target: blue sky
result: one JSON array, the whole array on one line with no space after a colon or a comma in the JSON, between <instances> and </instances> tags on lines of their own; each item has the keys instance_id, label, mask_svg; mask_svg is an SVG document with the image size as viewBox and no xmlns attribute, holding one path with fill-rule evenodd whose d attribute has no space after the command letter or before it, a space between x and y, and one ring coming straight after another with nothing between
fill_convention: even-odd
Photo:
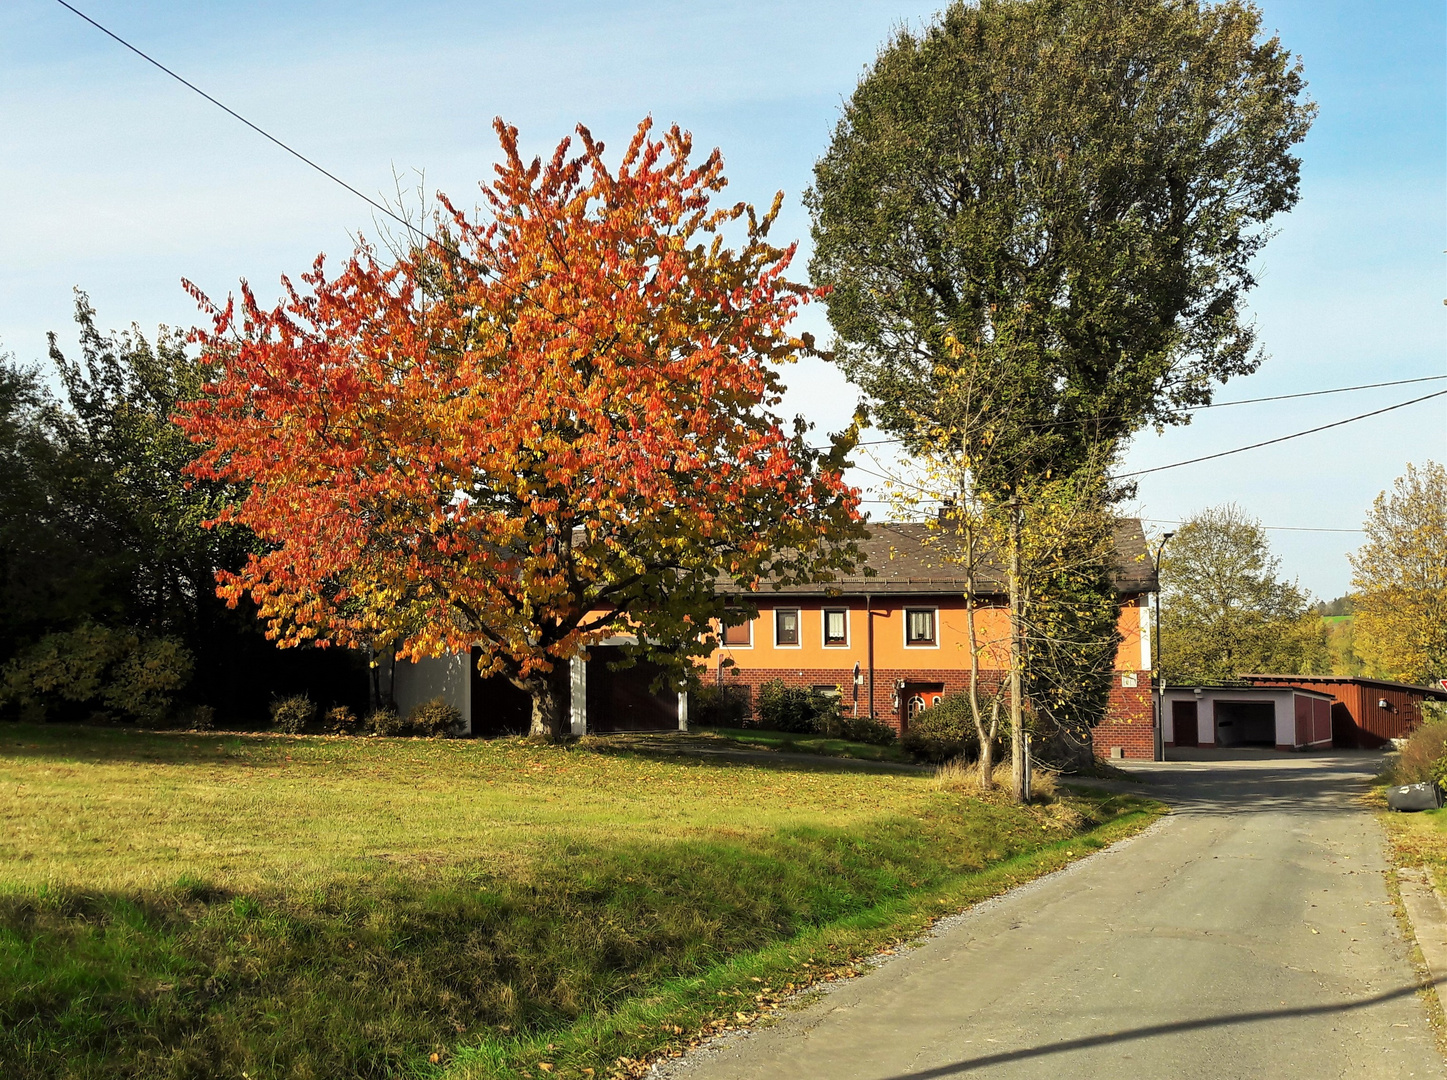
<instances>
[{"instance_id":1,"label":"blue sky","mask_svg":"<svg viewBox=\"0 0 1447 1080\"><path fill-rule=\"evenodd\" d=\"M492 117L500 114L521 128L526 146L545 151L580 120L618 149L644 114L691 129L697 146L723 148L734 196L766 204L778 188L788 197L777 235L806 241L797 271L807 264L807 217L798 201L846 96L893 26L928 19L937 5L898 2L693 3L191 3L84 0L76 5L371 195L392 192L394 171L467 204L493 159ZM88 289L104 326L190 325L197 318L180 278L222 296L243 276L267 296L281 273L301 271L318 252L345 255L357 230L376 235L369 209L124 50L51 0L9 0L0 15L0 347L27 361L43 358L47 329L70 339L71 287ZM1303 199L1264 254L1252 307L1269 358L1258 373L1224 388L1221 401L1447 372L1447 199L1446 21L1441 0L1264 0L1265 21L1301 59L1321 116L1303 148ZM1407 462L1447 458L1447 397L1327 433L1142 478L1136 511L1161 527L1203 507L1234 500L1269 526L1351 529ZM1126 467L1149 468L1329 422L1424 393L1431 385L1207 411L1188 427L1137 437ZM1323 598L1346 590L1353 533L1272 531L1286 571ZM789 407L828 429L846 422L856 394L830 366L811 361L788 371ZM805 326L825 333L822 309L805 314Z\"/></svg>"}]
</instances>

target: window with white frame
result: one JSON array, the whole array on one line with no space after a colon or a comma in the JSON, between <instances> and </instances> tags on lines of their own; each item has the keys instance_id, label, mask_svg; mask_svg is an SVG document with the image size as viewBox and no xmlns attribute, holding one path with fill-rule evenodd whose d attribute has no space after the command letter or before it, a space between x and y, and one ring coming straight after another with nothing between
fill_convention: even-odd
<instances>
[{"instance_id":1,"label":"window with white frame","mask_svg":"<svg viewBox=\"0 0 1447 1080\"><path fill-rule=\"evenodd\" d=\"M736 608L727 608L722 621L724 624L721 635L722 645L732 647L750 647L752 643L752 620L748 618L747 611Z\"/></svg>"},{"instance_id":2,"label":"window with white frame","mask_svg":"<svg viewBox=\"0 0 1447 1080\"><path fill-rule=\"evenodd\" d=\"M823 612L823 644L827 647L847 646L848 642L848 609L825 608Z\"/></svg>"},{"instance_id":3,"label":"window with white frame","mask_svg":"<svg viewBox=\"0 0 1447 1080\"><path fill-rule=\"evenodd\" d=\"M937 610L932 608L907 608L905 612L906 626L906 646L937 646Z\"/></svg>"},{"instance_id":4,"label":"window with white frame","mask_svg":"<svg viewBox=\"0 0 1447 1080\"><path fill-rule=\"evenodd\" d=\"M794 647L800 646L800 611L796 608L781 608L775 610L775 646Z\"/></svg>"}]
</instances>

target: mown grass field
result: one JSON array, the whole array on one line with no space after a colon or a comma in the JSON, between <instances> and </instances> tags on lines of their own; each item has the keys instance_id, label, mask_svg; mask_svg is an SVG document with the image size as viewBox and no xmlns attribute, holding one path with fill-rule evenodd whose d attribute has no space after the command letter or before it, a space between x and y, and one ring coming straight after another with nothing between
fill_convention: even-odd
<instances>
[{"instance_id":1,"label":"mown grass field","mask_svg":"<svg viewBox=\"0 0 1447 1080\"><path fill-rule=\"evenodd\" d=\"M0 1077L68 1078L605 1076L637 1073L649 1054L676 1052L700 1033L747 1021L770 996L848 968L852 960L921 930L933 918L1141 828L1160 808L1131 796L1073 796L1051 807L1020 809L940 789L927 775L715 762L503 741L489 742L183 735L0 725Z\"/></svg>"},{"instance_id":2,"label":"mown grass field","mask_svg":"<svg viewBox=\"0 0 1447 1080\"><path fill-rule=\"evenodd\" d=\"M809 753L825 756L849 758L868 761L879 761L907 763L913 759L897 745L876 745L823 736L754 729L728 728L701 728L702 734L750 748Z\"/></svg>"}]
</instances>

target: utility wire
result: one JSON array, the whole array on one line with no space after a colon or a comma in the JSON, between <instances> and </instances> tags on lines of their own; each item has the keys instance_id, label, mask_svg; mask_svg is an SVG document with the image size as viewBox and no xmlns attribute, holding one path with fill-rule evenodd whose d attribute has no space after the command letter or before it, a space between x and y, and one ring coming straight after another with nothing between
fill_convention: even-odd
<instances>
[{"instance_id":1,"label":"utility wire","mask_svg":"<svg viewBox=\"0 0 1447 1080\"><path fill-rule=\"evenodd\" d=\"M1389 412L1431 399L1447 395L1447 390L1443 390L1394 405L1280 437L1236 448L1165 465L1114 475L1114 480L1144 475L1228 456L1280 443Z\"/></svg>"},{"instance_id":2,"label":"utility wire","mask_svg":"<svg viewBox=\"0 0 1447 1080\"><path fill-rule=\"evenodd\" d=\"M77 8L65 0L55 1L121 45L185 86L294 157L427 241L434 242L430 236L383 204L368 196L319 164L243 116Z\"/></svg>"},{"instance_id":3,"label":"utility wire","mask_svg":"<svg viewBox=\"0 0 1447 1080\"><path fill-rule=\"evenodd\" d=\"M1442 390L1390 406L1283 436L1162 466L1113 475L1111 479L1121 479L1144 475L1228 456L1273 445L1389 412L1428 400L1447 395L1447 390ZM856 465L852 467L857 471L928 493L930 489Z\"/></svg>"},{"instance_id":4,"label":"utility wire","mask_svg":"<svg viewBox=\"0 0 1447 1080\"><path fill-rule=\"evenodd\" d=\"M1437 375L1320 390L1204 404L1184 407L1182 412L1193 412L1217 408L1304 398L1426 382L1447 379L1447 374ZM1045 422L1041 427L1077 426L1104 420L1124 419L1121 415ZM855 445L866 446L899 444L905 441L899 437L860 441ZM823 450L830 448L825 446L817 446L810 449Z\"/></svg>"}]
</instances>

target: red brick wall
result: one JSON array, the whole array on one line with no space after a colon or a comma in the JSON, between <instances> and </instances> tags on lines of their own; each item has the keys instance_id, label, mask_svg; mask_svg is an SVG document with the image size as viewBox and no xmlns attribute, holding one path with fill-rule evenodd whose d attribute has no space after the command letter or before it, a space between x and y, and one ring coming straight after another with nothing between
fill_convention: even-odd
<instances>
[{"instance_id":1,"label":"red brick wall","mask_svg":"<svg viewBox=\"0 0 1447 1080\"><path fill-rule=\"evenodd\" d=\"M725 669L721 680L728 685L750 686L756 702L758 689L763 683L777 679L792 687L839 686L842 700L847 715L869 716L869 674L863 670L861 686L854 688L852 668L834 669L753 669L734 667ZM895 697L897 681L942 685L945 694L967 690L969 682L969 672L953 669L898 669L876 668L874 675L874 716L881 722L900 730L900 709ZM982 684L990 688L997 686L1002 673L994 670L981 673Z\"/></svg>"},{"instance_id":2,"label":"red brick wall","mask_svg":"<svg viewBox=\"0 0 1447 1080\"><path fill-rule=\"evenodd\" d=\"M1110 694L1107 719L1092 731L1094 749L1097 757L1110 758L1113 747L1122 747L1125 758L1153 760L1155 751L1154 710L1149 680L1143 675L1140 680L1144 685L1133 687L1114 686Z\"/></svg>"},{"instance_id":3,"label":"red brick wall","mask_svg":"<svg viewBox=\"0 0 1447 1080\"><path fill-rule=\"evenodd\" d=\"M1109 758L1112 747L1124 747L1125 757L1151 760L1154 756L1154 740L1152 694L1146 675L1138 688L1113 686L1109 699L1107 720L1094 730L1093 739L1096 756ZM723 683L750 687L755 701L761 684L778 678L791 687L838 686L847 713L869 716L868 671L863 672L863 684L854 690L852 668L777 670L777 669L724 668ZM895 697L895 682L943 684L945 694L968 689L968 672L955 669L875 669L875 718L900 730L900 709ZM984 685L992 689L1005 677L1003 672L992 670L980 673Z\"/></svg>"}]
</instances>

